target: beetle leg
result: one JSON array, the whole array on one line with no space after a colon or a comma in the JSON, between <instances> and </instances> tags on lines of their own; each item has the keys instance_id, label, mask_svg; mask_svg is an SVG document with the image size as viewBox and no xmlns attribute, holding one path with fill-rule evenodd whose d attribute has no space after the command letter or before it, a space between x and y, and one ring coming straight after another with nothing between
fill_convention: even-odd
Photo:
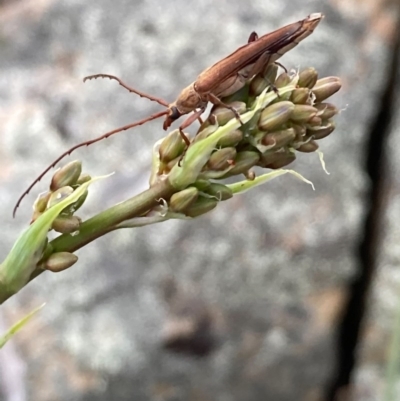
<instances>
[{"instance_id":1,"label":"beetle leg","mask_svg":"<svg viewBox=\"0 0 400 401\"><path fill-rule=\"evenodd\" d=\"M200 116L204 113L205 109L206 108L200 108L200 109L194 112L193 114L189 115L179 127L179 131L182 137L182 138L188 147L190 146L190 141L186 135L184 134L183 130L189 126L195 121L199 118L201 122Z\"/></svg>"},{"instance_id":2,"label":"beetle leg","mask_svg":"<svg viewBox=\"0 0 400 401\"><path fill-rule=\"evenodd\" d=\"M240 118L240 114L238 113L236 109L231 106L226 104L223 102L216 96L211 93L210 93L206 96L208 96L208 100L215 105L219 105L224 107L232 111L234 114L236 118L240 123L242 125L244 125Z\"/></svg>"},{"instance_id":3,"label":"beetle leg","mask_svg":"<svg viewBox=\"0 0 400 401\"><path fill-rule=\"evenodd\" d=\"M258 40L258 35L254 30L250 35L248 39L248 43L254 42L254 41Z\"/></svg>"}]
</instances>

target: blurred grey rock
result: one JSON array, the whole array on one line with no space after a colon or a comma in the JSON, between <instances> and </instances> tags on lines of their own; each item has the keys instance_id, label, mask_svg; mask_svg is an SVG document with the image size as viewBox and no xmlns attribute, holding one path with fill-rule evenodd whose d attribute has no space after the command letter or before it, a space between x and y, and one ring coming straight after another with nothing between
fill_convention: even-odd
<instances>
[{"instance_id":1,"label":"blurred grey rock","mask_svg":"<svg viewBox=\"0 0 400 401\"><path fill-rule=\"evenodd\" d=\"M16 221L11 218L13 203L38 172L69 146L150 114L160 107L133 95L109 80L82 83L83 76L100 72L115 74L139 89L171 100L204 69L242 45L254 29L259 35L318 11L327 14L315 33L280 61L288 68L314 66L322 75L338 75L345 83L335 102L344 109L337 121L338 130L321 143L330 176L325 175L316 156L304 155L292 167L315 183L316 191L286 176L220 205L215 212L192 222L175 221L149 227L112 233L79 251L79 264L60 274L45 273L2 307L9 325L45 300L47 308L14 340L27 364L26 383L30 400L250 400L320 400L335 368L335 330L346 296L346 284L354 273L360 224L364 212L363 194L368 184L361 167L366 132L374 115L376 95L382 88L389 49L386 37L370 20L384 21L386 8L361 10L353 4L334 9L329 1L202 1L82 1L21 0L0 5L0 170L3 237L0 246L1 255L5 255L28 220L35 194L24 200ZM83 150L71 157L82 159L84 170L96 176L116 170L117 174L93 190L83 211L89 215L134 194L146 187L152 144L164 134L160 121L156 121ZM203 327L213 346L200 357L189 352L177 352L165 346L170 334L182 333L182 326L193 334ZM177 288L175 302L169 302L163 285L172 278ZM36 189L35 195L46 186L46 181Z\"/></svg>"}]
</instances>

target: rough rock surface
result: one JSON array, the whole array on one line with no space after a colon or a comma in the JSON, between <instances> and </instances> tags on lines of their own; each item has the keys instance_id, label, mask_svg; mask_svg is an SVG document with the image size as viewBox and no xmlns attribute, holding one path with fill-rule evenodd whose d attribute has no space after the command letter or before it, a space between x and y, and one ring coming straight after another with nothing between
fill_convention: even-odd
<instances>
[{"instance_id":1,"label":"rough rock surface","mask_svg":"<svg viewBox=\"0 0 400 401\"><path fill-rule=\"evenodd\" d=\"M292 167L314 182L316 190L287 176L226 202L208 215L190 222L176 221L139 229L114 232L79 251L79 264L61 274L43 274L0 308L0 331L45 300L48 306L0 353L0 400L65 401L114 400L322 400L335 369L336 353L335 333L346 298L348 283L356 272L357 261L356 248L360 240L367 182L362 163L367 132L376 111L376 98L384 84L394 18L385 2L342 2L286 0L222 1L94 1L12 0L0 3L0 193L2 236L0 254L4 256L27 223L34 194L24 201L15 220L10 217L13 203L39 170L71 145L152 113L160 107L124 91L114 82L96 80L82 84L82 76L100 72L115 74L144 91L171 100L204 69L245 42L253 29L261 34L319 11L327 15L314 34L281 60L287 68L314 66L323 75L340 75L344 86L334 100L344 111L337 120L337 131L321 143L330 176L324 173L315 154L301 156ZM151 145L164 134L159 120L74 154L83 161L85 171L98 175L114 171L118 174L95 187L85 208L86 216L135 194L147 186ZM394 267L398 258L394 238L390 262L381 262ZM187 342L173 341L183 329L191 333ZM376 297L386 290L385 273L383 269ZM395 203L388 211L388 220L398 221ZM366 367L361 364L357 381L361 387ZM391 322L381 320L382 329L387 335ZM373 380L384 380L381 374L373 374ZM393 305L398 303L393 289Z\"/></svg>"}]
</instances>

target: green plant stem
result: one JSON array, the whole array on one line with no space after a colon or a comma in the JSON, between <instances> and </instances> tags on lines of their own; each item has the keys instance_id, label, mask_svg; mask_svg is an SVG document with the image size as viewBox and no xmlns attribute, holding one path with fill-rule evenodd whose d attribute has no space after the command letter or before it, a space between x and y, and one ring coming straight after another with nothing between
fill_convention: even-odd
<instances>
[{"instance_id":1,"label":"green plant stem","mask_svg":"<svg viewBox=\"0 0 400 401\"><path fill-rule=\"evenodd\" d=\"M141 193L96 215L82 223L78 235L63 234L50 242L44 254L48 257L51 253L58 252L73 252L81 248L96 239L118 228L117 225L125 221L142 215L152 208L158 205L160 199L168 200L176 190L171 186L167 180L163 180ZM43 270L38 268L31 274L30 281L43 272Z\"/></svg>"}]
</instances>

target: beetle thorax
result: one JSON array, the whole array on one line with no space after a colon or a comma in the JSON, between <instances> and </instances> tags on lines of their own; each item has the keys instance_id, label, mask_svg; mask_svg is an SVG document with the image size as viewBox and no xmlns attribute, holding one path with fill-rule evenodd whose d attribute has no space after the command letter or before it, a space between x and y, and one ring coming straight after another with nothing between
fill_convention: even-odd
<instances>
[{"instance_id":1,"label":"beetle thorax","mask_svg":"<svg viewBox=\"0 0 400 401\"><path fill-rule=\"evenodd\" d=\"M192 84L183 89L176 100L173 105L175 105L181 114L185 114L189 113L195 109L201 107L202 101L199 95L195 89L193 82Z\"/></svg>"}]
</instances>

